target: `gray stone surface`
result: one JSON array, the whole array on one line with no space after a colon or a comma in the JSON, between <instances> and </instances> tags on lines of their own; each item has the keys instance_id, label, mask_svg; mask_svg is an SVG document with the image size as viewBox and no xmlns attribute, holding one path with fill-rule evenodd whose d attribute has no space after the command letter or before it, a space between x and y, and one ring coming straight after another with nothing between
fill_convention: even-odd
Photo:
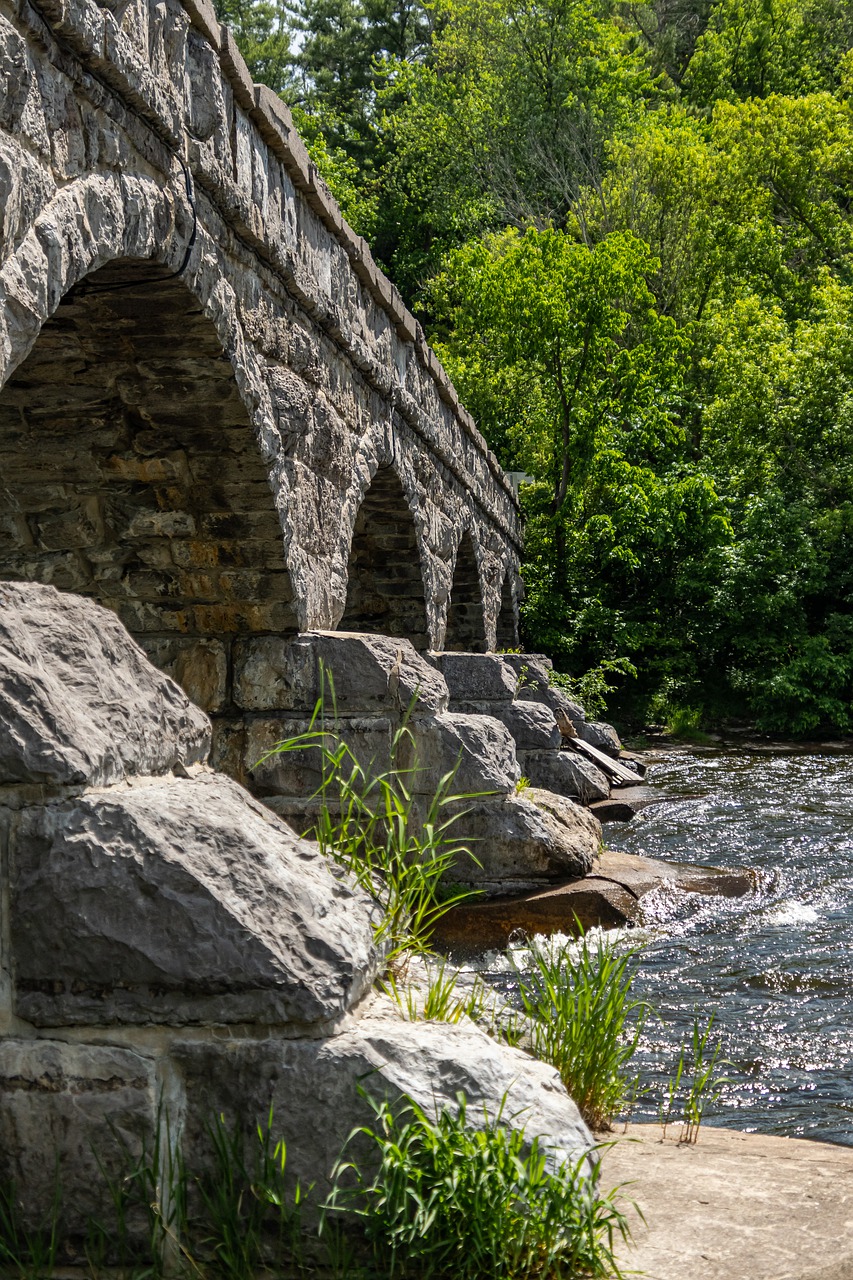
<instances>
[{"instance_id":1,"label":"gray stone surface","mask_svg":"<svg viewBox=\"0 0 853 1280\"><path fill-rule=\"evenodd\" d=\"M376 997L370 1011L340 1034L328 1039L233 1041L227 1046L184 1043L174 1051L186 1084L188 1101L184 1148L190 1167L205 1150L204 1126L211 1113L240 1118L249 1130L273 1108L274 1127L287 1141L287 1170L304 1185L313 1183L322 1197L330 1171L352 1129L374 1118L358 1091L359 1085L372 1096L396 1101L405 1093L431 1113L446 1107L455 1109L457 1093L464 1092L469 1105L468 1118L476 1126L486 1113L495 1118L501 1109L507 1122L524 1126L529 1137L538 1136L555 1161L580 1158L591 1143L590 1135L554 1069L492 1039L471 1023L403 1022L389 1001ZM357 1149L363 1156L371 1150L363 1143Z\"/></svg>"},{"instance_id":2,"label":"gray stone surface","mask_svg":"<svg viewBox=\"0 0 853 1280\"><path fill-rule=\"evenodd\" d=\"M72 785L112 783L134 774L158 774L205 759L210 745L210 726L206 716L190 703L178 684L151 666L142 650L132 640L113 613L83 599L37 584L0 582L0 783L25 782Z\"/></svg>"},{"instance_id":3,"label":"gray stone surface","mask_svg":"<svg viewBox=\"0 0 853 1280\"><path fill-rule=\"evenodd\" d=\"M454 792L469 794L492 792L504 794L512 792L521 775L512 738L502 722L488 716L447 713L411 721L411 737L403 740L398 758L400 767L410 772L406 784L419 794L431 796L436 793L444 776L456 769L451 788Z\"/></svg>"},{"instance_id":4,"label":"gray stone surface","mask_svg":"<svg viewBox=\"0 0 853 1280\"><path fill-rule=\"evenodd\" d=\"M565 798L529 787L519 795L512 795L503 800L473 801L464 806L464 812L452 829L454 839L466 840L476 862L460 856L453 874L460 883L480 888L492 895L533 887L573 876L584 876L591 868L601 841L601 824L585 809Z\"/></svg>"},{"instance_id":5,"label":"gray stone surface","mask_svg":"<svg viewBox=\"0 0 853 1280\"><path fill-rule=\"evenodd\" d=\"M511 734L518 750L536 750L559 749L562 738L551 709L542 703L519 700L499 709L500 718Z\"/></svg>"},{"instance_id":6,"label":"gray stone surface","mask_svg":"<svg viewBox=\"0 0 853 1280\"><path fill-rule=\"evenodd\" d=\"M107 1234L107 1262L115 1260L116 1227L104 1174L119 1183L139 1161L144 1151L152 1152L157 1110L154 1058L122 1047L65 1043L55 1040L0 1040L0 1180L15 1182L23 1225L32 1232L42 1229L49 1220L59 1177L61 1188L59 1257L64 1263L82 1255L88 1218L95 1217L104 1224ZM132 1244L147 1244L147 1224L138 1204L126 1222Z\"/></svg>"},{"instance_id":7,"label":"gray stone surface","mask_svg":"<svg viewBox=\"0 0 853 1280\"><path fill-rule=\"evenodd\" d=\"M460 704L507 703L515 697L518 682L515 673L505 660L503 655L472 653L455 653L447 652L435 655L435 662L447 683L452 705Z\"/></svg>"},{"instance_id":8,"label":"gray stone surface","mask_svg":"<svg viewBox=\"0 0 853 1280\"><path fill-rule=\"evenodd\" d=\"M207 775L87 794L66 803L23 811L12 848L11 925L17 1012L38 1025L133 1023L323 1022L342 1014L369 986L382 964L372 940L372 902L360 891L353 890L319 853L227 778Z\"/></svg>"},{"instance_id":9,"label":"gray stone surface","mask_svg":"<svg viewBox=\"0 0 853 1280\"><path fill-rule=\"evenodd\" d=\"M519 751L519 762L523 773L533 785L588 804L608 798L610 791L609 783L603 772L573 751Z\"/></svg>"},{"instance_id":10,"label":"gray stone surface","mask_svg":"<svg viewBox=\"0 0 853 1280\"><path fill-rule=\"evenodd\" d=\"M578 722L575 726L578 737L604 753L618 760L621 750L621 743L618 734L613 726L604 722Z\"/></svg>"},{"instance_id":11,"label":"gray stone surface","mask_svg":"<svg viewBox=\"0 0 853 1280\"><path fill-rule=\"evenodd\" d=\"M585 713L583 707L550 682L554 668L549 658L537 654L503 654L502 659L516 672L518 679L518 687L517 696L520 700L540 703L550 708L553 713L561 713L575 724L585 721Z\"/></svg>"}]
</instances>

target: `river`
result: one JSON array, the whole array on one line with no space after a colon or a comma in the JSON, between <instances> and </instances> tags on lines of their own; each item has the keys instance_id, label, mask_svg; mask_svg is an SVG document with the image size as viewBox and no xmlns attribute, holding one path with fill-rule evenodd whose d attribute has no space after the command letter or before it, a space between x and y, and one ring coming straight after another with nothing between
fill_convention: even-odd
<instances>
[{"instance_id":1,"label":"river","mask_svg":"<svg viewBox=\"0 0 853 1280\"><path fill-rule=\"evenodd\" d=\"M708 1113L714 1124L853 1144L853 758L850 754L692 750L663 755L651 769L647 780L665 799L641 811L630 824L608 824L604 829L607 844L626 852L726 866L747 864L759 872L759 891L745 899L731 900L660 893L646 905L645 922L635 939L642 943L637 990L660 1014L647 1023L636 1060L649 1093L636 1107L635 1119L655 1118L662 1084L672 1069L682 1037L689 1032L696 1012L702 1020L716 1010L715 1033L730 1064L721 1099Z\"/></svg>"}]
</instances>

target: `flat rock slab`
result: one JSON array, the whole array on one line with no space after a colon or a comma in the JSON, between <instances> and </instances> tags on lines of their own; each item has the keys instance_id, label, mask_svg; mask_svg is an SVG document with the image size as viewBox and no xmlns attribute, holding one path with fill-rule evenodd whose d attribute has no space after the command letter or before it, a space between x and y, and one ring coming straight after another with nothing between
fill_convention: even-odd
<instances>
[{"instance_id":1,"label":"flat rock slab","mask_svg":"<svg viewBox=\"0 0 853 1280\"><path fill-rule=\"evenodd\" d=\"M731 897L743 896L755 888L755 873L747 868L721 869L704 865L656 860L604 849L592 866L590 874L534 891L463 904L451 910L437 925L436 942L451 949L472 952L505 947L519 929L529 935L577 932L578 923L584 929L621 927L632 924L640 914L642 897L667 883L684 892Z\"/></svg>"},{"instance_id":2,"label":"flat rock slab","mask_svg":"<svg viewBox=\"0 0 853 1280\"><path fill-rule=\"evenodd\" d=\"M613 850L605 850L594 865L593 874L605 877L618 883L640 898L665 883L670 883L683 892L730 897L743 897L756 887L756 873L751 869L743 867L723 868L686 862L647 858L639 855L628 854Z\"/></svg>"},{"instance_id":3,"label":"flat rock slab","mask_svg":"<svg viewBox=\"0 0 853 1280\"><path fill-rule=\"evenodd\" d=\"M629 1210L634 1240L619 1254L623 1268L651 1280L824 1280L853 1280L853 1148L703 1126L696 1146L678 1145L678 1127L663 1140L658 1125L632 1125L603 1156L603 1179L607 1188L626 1183L624 1198L635 1201L646 1218L645 1225Z\"/></svg>"}]
</instances>

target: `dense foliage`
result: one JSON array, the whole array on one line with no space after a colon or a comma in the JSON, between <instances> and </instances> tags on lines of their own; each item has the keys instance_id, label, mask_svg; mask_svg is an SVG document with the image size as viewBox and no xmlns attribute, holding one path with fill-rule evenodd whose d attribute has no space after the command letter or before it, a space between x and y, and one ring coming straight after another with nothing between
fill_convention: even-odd
<instances>
[{"instance_id":1,"label":"dense foliage","mask_svg":"<svg viewBox=\"0 0 853 1280\"><path fill-rule=\"evenodd\" d=\"M775 730L800 733L853 728L853 205L853 9L848 0L384 0L294 0L296 8L222 0L254 65L293 105L316 158L350 218L421 316L461 393L505 465L533 477L522 490L527 517L525 644L549 651L574 676L607 662L637 677L619 676L614 707L638 720L693 712L709 721L740 715Z\"/></svg>"}]
</instances>

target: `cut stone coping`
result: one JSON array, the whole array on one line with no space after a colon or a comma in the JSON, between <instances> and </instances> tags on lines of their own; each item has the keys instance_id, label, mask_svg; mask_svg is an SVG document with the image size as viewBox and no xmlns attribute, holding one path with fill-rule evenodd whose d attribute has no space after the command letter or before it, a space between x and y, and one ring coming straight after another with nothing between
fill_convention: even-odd
<instances>
[{"instance_id":1,"label":"cut stone coping","mask_svg":"<svg viewBox=\"0 0 853 1280\"><path fill-rule=\"evenodd\" d=\"M661 1126L632 1124L602 1156L602 1183L607 1189L622 1184L623 1201L635 1201L645 1218L645 1225L625 1202L634 1240L617 1252L623 1269L653 1280L853 1280L853 1148L815 1141L746 1133L703 1124L697 1145L678 1145L679 1126L671 1126L663 1140Z\"/></svg>"}]
</instances>

